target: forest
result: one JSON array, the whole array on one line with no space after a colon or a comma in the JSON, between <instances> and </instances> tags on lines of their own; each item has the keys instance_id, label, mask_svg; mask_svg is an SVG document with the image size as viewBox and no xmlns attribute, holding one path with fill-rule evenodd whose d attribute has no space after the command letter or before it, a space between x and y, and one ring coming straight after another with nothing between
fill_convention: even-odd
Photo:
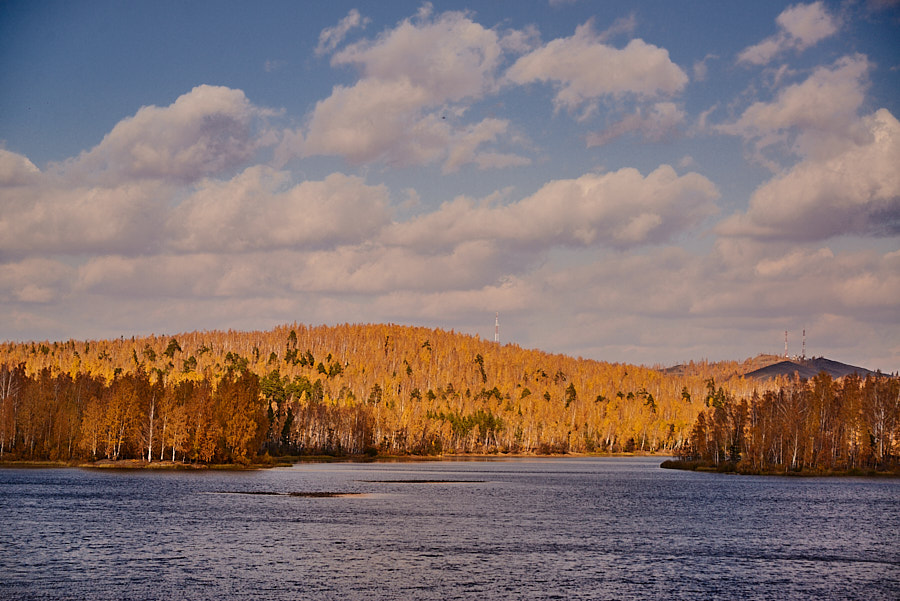
<instances>
[{"instance_id":1,"label":"forest","mask_svg":"<svg viewBox=\"0 0 900 601\"><path fill-rule=\"evenodd\" d=\"M777 389L753 394L749 399L736 397L723 391L716 391L710 395L710 406L698 414L688 442L677 451L680 460L692 466L711 466L721 470L749 473L777 473L796 472L817 473L852 472L856 470L897 471L900 464L897 445L900 440L900 378L850 375L836 381L824 372L808 380L794 380Z\"/></svg>"},{"instance_id":2,"label":"forest","mask_svg":"<svg viewBox=\"0 0 900 601\"><path fill-rule=\"evenodd\" d=\"M696 419L711 424L709 449L729 453L736 441L716 438L729 429L715 411L733 412L734 398L751 398L748 408L791 389L787 380L749 381L739 376L750 368L747 362L691 363L667 370L575 358L486 341L478 337L444 330L386 324L350 324L312 327L294 323L263 332L199 331L169 336L153 336L86 341L7 343L0 345L0 459L74 461L134 459L197 463L252 463L267 455L427 455L480 453L699 452ZM890 430L882 452L890 457L896 437L896 419L883 425ZM784 419L787 404L777 404ZM742 457L751 457L741 445Z\"/></svg>"}]
</instances>

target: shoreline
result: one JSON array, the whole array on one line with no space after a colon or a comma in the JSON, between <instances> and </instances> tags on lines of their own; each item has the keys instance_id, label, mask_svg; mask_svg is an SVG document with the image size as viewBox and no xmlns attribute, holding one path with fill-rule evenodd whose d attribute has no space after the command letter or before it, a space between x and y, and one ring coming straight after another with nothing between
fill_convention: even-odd
<instances>
[{"instance_id":1,"label":"shoreline","mask_svg":"<svg viewBox=\"0 0 900 601\"><path fill-rule=\"evenodd\" d=\"M671 455L642 452L632 453L595 453L539 454L521 453L499 454L392 455L377 456L361 455L346 456L312 455L273 457L263 462L243 464L204 464L164 461L148 461L135 459L86 461L34 460L0 460L0 469L49 469L70 468L94 470L126 471L141 470L180 471L249 471L289 467L305 463L421 463L451 461L497 461L523 459L547 459L658 457L661 461L659 468L666 469L741 476L820 477L836 478L849 477L876 478L900 478L900 470L883 470L856 468L844 470L815 471L811 470L789 471L782 470L756 471L739 470L734 463L724 463L719 465L674 459Z\"/></svg>"},{"instance_id":2,"label":"shoreline","mask_svg":"<svg viewBox=\"0 0 900 601\"><path fill-rule=\"evenodd\" d=\"M79 460L66 461L58 460L0 460L0 468L21 469L38 469L71 468L107 470L207 470L240 471L290 467L297 464L308 463L415 463L450 461L495 461L509 459L558 459L593 458L658 457L662 460L670 459L672 455L641 452L636 453L590 453L544 454L521 453L499 454L391 455L355 455L347 456L311 455L272 457L267 461L244 464L231 463L225 464L205 464L165 461L151 461L132 459L87 461Z\"/></svg>"},{"instance_id":3,"label":"shoreline","mask_svg":"<svg viewBox=\"0 0 900 601\"><path fill-rule=\"evenodd\" d=\"M797 471L780 469L776 470L762 470L754 471L737 469L737 465L733 463L724 463L716 465L705 462L671 459L663 462L659 467L666 469L745 476L762 476L795 477L799 478L816 477L838 478L845 477L880 478L900 478L900 470L880 470L868 468L854 468L843 470L810 470L806 469Z\"/></svg>"}]
</instances>

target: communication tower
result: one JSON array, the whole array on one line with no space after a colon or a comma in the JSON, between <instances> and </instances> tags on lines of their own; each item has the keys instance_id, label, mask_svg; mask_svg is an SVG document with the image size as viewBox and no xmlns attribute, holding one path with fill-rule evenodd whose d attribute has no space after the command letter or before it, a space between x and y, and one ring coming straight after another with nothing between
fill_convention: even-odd
<instances>
[{"instance_id":1,"label":"communication tower","mask_svg":"<svg viewBox=\"0 0 900 601\"><path fill-rule=\"evenodd\" d=\"M803 329L802 334L802 341L801 360L805 360L806 338L805 329Z\"/></svg>"},{"instance_id":2,"label":"communication tower","mask_svg":"<svg viewBox=\"0 0 900 601\"><path fill-rule=\"evenodd\" d=\"M784 334L785 334L784 341L784 356L786 360L789 357L788 352L788 331L786 330Z\"/></svg>"},{"instance_id":3,"label":"communication tower","mask_svg":"<svg viewBox=\"0 0 900 601\"><path fill-rule=\"evenodd\" d=\"M500 340L500 332L499 315L498 311L495 316L495 323L494 342L499 344Z\"/></svg>"}]
</instances>

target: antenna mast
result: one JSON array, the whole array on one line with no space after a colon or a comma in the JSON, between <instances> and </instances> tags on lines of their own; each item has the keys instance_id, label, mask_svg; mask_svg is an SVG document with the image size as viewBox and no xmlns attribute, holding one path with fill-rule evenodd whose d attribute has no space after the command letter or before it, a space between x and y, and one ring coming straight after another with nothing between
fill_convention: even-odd
<instances>
[{"instance_id":1,"label":"antenna mast","mask_svg":"<svg viewBox=\"0 0 900 601\"><path fill-rule=\"evenodd\" d=\"M806 344L806 338L805 329L803 329L802 334L802 342L801 359L805 360L806 356L805 354Z\"/></svg>"},{"instance_id":2,"label":"antenna mast","mask_svg":"<svg viewBox=\"0 0 900 601\"><path fill-rule=\"evenodd\" d=\"M785 334L785 338L784 343L785 341L784 350L784 356L787 360L788 356L788 331L786 330L784 334Z\"/></svg>"},{"instance_id":3,"label":"antenna mast","mask_svg":"<svg viewBox=\"0 0 900 601\"><path fill-rule=\"evenodd\" d=\"M495 318L495 323L494 342L499 344L500 340L500 333L499 316L499 312L497 312Z\"/></svg>"}]
</instances>

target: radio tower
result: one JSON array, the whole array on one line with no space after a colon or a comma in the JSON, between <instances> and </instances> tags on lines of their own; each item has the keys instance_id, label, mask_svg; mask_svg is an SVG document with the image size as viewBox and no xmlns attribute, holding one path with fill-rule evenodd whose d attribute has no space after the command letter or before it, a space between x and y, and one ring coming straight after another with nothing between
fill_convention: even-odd
<instances>
[{"instance_id":1,"label":"radio tower","mask_svg":"<svg viewBox=\"0 0 900 601\"><path fill-rule=\"evenodd\" d=\"M805 333L805 329L803 329L802 334L802 342L801 359L805 361L805 350L806 344Z\"/></svg>"},{"instance_id":2,"label":"radio tower","mask_svg":"<svg viewBox=\"0 0 900 601\"><path fill-rule=\"evenodd\" d=\"M495 318L495 323L494 342L499 344L500 340L500 333L499 316L499 312L497 312Z\"/></svg>"},{"instance_id":3,"label":"radio tower","mask_svg":"<svg viewBox=\"0 0 900 601\"><path fill-rule=\"evenodd\" d=\"M784 356L787 360L788 356L788 331L785 331L785 343Z\"/></svg>"}]
</instances>

